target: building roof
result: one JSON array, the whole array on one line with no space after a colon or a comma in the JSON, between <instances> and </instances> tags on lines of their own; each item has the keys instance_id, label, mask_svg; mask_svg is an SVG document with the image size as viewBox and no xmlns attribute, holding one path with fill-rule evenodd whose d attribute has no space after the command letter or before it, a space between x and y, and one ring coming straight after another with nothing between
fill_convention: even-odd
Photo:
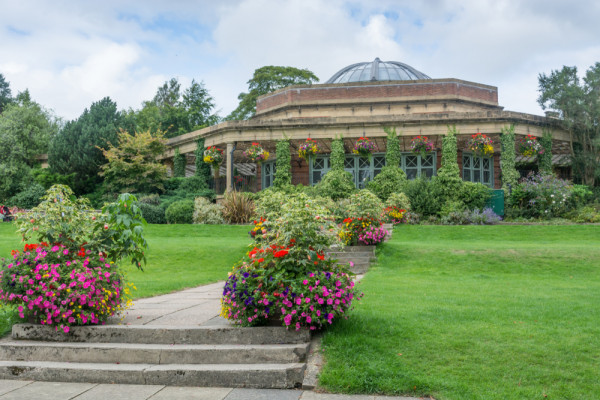
<instances>
[{"instance_id":1,"label":"building roof","mask_svg":"<svg viewBox=\"0 0 600 400\"><path fill-rule=\"evenodd\" d=\"M326 83L346 83L357 82L380 81L426 80L431 79L429 76L421 72L406 64L395 61L382 61L378 58L371 62L364 62L350 65L343 68L331 77Z\"/></svg>"}]
</instances>

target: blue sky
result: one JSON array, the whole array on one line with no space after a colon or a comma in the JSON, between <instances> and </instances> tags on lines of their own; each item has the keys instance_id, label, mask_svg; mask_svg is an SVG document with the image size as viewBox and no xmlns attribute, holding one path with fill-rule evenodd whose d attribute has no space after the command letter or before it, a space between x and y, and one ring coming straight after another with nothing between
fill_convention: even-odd
<instances>
[{"instance_id":1,"label":"blue sky","mask_svg":"<svg viewBox=\"0 0 600 400\"><path fill-rule=\"evenodd\" d=\"M125 1L0 1L0 71L8 80L14 93L28 88L34 99L65 119L74 119L94 101L109 95L123 109L140 107L142 101L152 98L158 86L172 77L177 77L185 88L193 79L203 82L215 100L221 116L226 116L237 104L237 95L248 88L246 84L255 69L265 65L283 65L311 69L323 82L345 65L376 58L404 62L434 78L458 78L498 86L500 104L509 110L542 114L536 102L538 74L574 64L583 72L600 58L600 2L569 1L453 0L406 1L398 0L365 1L317 0Z\"/></svg>"}]
</instances>

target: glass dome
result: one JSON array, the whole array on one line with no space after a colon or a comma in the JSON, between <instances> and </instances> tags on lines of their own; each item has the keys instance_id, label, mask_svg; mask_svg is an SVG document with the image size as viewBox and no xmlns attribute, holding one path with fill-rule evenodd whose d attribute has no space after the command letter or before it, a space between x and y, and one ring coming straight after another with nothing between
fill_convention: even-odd
<instances>
[{"instance_id":1,"label":"glass dome","mask_svg":"<svg viewBox=\"0 0 600 400\"><path fill-rule=\"evenodd\" d=\"M404 63L393 61L381 61L378 57L372 62L364 62L350 65L342 69L332 76L326 83L344 83L357 82L380 81L413 80L422 80L431 79L430 77Z\"/></svg>"}]
</instances>

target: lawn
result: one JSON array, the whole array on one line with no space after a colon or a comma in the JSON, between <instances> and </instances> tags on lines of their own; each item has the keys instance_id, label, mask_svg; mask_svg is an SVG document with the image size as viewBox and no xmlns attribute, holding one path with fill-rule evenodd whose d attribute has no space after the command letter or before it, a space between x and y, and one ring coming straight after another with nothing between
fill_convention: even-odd
<instances>
[{"instance_id":1,"label":"lawn","mask_svg":"<svg viewBox=\"0 0 600 400\"><path fill-rule=\"evenodd\" d=\"M250 242L248 226L204 225L147 225L145 232L149 247L147 254L148 263L143 272L130 265L123 265L129 279L136 285L137 289L133 294L137 298L157 295L226 279L227 275L234 263L240 260ZM4 222L0 227L0 257L10 256L11 249L19 249L23 247L19 237L15 234L16 226ZM12 311L0 309L0 336L12 326Z\"/></svg>"},{"instance_id":2,"label":"lawn","mask_svg":"<svg viewBox=\"0 0 600 400\"><path fill-rule=\"evenodd\" d=\"M600 226L479 226L457 227L435 226L402 226L395 229L393 238L378 250L378 263L373 265L358 287L366 293L348 321L343 321L324 334L323 345L326 362L320 377L320 384L326 389L337 392L402 394L433 397L437 399L600 399L600 371Z\"/></svg>"}]
</instances>

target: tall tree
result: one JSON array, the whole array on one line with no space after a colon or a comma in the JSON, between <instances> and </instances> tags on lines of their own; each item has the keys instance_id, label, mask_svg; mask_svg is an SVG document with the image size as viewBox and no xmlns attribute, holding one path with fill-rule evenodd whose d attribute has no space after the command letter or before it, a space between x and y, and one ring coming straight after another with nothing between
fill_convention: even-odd
<instances>
[{"instance_id":1,"label":"tall tree","mask_svg":"<svg viewBox=\"0 0 600 400\"><path fill-rule=\"evenodd\" d=\"M188 88L181 92L181 85L175 77L160 86L152 101L145 101L141 110L137 111L130 110L127 115L129 123L128 128L132 127L136 130L148 130L152 132L163 131L167 138L172 137L218 123L220 119L217 114L213 112L215 105L214 101L202 82L198 83L194 79Z\"/></svg>"},{"instance_id":2,"label":"tall tree","mask_svg":"<svg viewBox=\"0 0 600 400\"><path fill-rule=\"evenodd\" d=\"M37 156L47 152L49 139L54 136L58 129L58 124L53 116L30 98L28 91L17 95L17 100L6 106L0 118L0 199L9 197L21 190L31 181L30 169L38 163Z\"/></svg>"},{"instance_id":3,"label":"tall tree","mask_svg":"<svg viewBox=\"0 0 600 400\"><path fill-rule=\"evenodd\" d=\"M72 189L78 194L93 192L101 180L98 174L100 166L106 163L106 159L102 151L108 149L110 144L117 144L118 137L117 133L123 120L122 114L117 111L117 104L107 97L92 104L89 110L85 109L81 116L76 120L67 122L63 128L51 141L48 154L49 163L52 170L61 174L67 174L76 173L75 184Z\"/></svg>"},{"instance_id":4,"label":"tall tree","mask_svg":"<svg viewBox=\"0 0 600 400\"><path fill-rule=\"evenodd\" d=\"M560 71L556 70L551 72L550 75L540 74L538 78L540 95L537 101L542 108L557 112L562 126L571 136L573 170L576 180L591 186L598 185L600 181L600 61L587 70L582 85L577 73L577 68L564 66Z\"/></svg>"},{"instance_id":5,"label":"tall tree","mask_svg":"<svg viewBox=\"0 0 600 400\"><path fill-rule=\"evenodd\" d=\"M256 101L259 96L267 94L279 89L292 85L301 84L310 84L320 81L314 73L307 69L298 69L293 67L275 66L264 66L254 71L254 75L248 82L248 93L242 93L238 94L239 106L227 116L226 120L243 120L248 119L255 115L256 111Z\"/></svg>"},{"instance_id":6,"label":"tall tree","mask_svg":"<svg viewBox=\"0 0 600 400\"><path fill-rule=\"evenodd\" d=\"M12 101L11 92L10 86L8 81L6 81L4 76L0 72L0 113L2 113L7 104L8 104Z\"/></svg>"}]
</instances>

